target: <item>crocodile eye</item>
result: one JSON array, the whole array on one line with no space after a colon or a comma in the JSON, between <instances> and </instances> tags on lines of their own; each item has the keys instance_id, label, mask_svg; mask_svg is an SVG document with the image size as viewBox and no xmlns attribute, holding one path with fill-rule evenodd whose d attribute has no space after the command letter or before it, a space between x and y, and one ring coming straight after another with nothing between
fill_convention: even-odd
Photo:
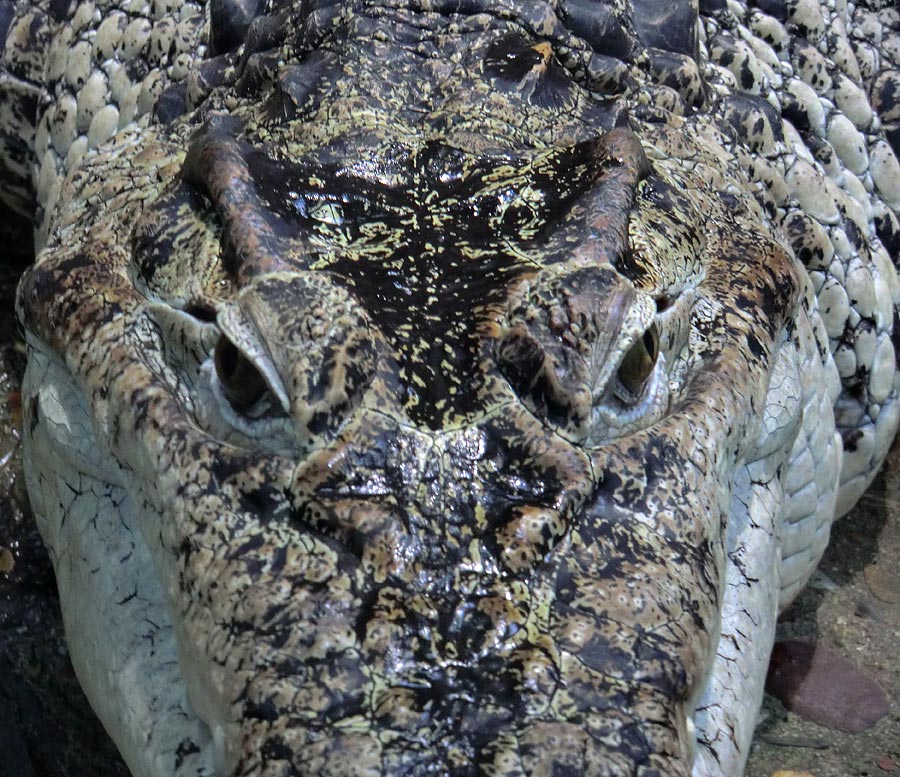
<instances>
[{"instance_id":1,"label":"crocodile eye","mask_svg":"<svg viewBox=\"0 0 900 777\"><path fill-rule=\"evenodd\" d=\"M237 411L245 411L252 407L263 395L268 388L266 381L257 369L226 336L221 336L216 346L214 356L216 373L228 399Z\"/></svg>"},{"instance_id":2,"label":"crocodile eye","mask_svg":"<svg viewBox=\"0 0 900 777\"><path fill-rule=\"evenodd\" d=\"M654 323L632 346L623 358L617 373L617 396L626 401L634 401L639 398L649 377L652 373L659 353L659 336L657 328Z\"/></svg>"}]
</instances>

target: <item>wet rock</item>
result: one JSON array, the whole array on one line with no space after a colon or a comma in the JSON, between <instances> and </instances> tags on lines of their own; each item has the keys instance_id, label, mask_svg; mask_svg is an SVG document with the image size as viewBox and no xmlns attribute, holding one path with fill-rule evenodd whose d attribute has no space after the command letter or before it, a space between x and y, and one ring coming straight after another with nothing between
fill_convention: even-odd
<instances>
[{"instance_id":1,"label":"wet rock","mask_svg":"<svg viewBox=\"0 0 900 777\"><path fill-rule=\"evenodd\" d=\"M832 649L825 646L797 641L785 641L775 643L766 682L766 691L780 700L787 708L812 721L830 728L856 733L869 728L888 712L887 695L874 680Z\"/></svg>"}]
</instances>

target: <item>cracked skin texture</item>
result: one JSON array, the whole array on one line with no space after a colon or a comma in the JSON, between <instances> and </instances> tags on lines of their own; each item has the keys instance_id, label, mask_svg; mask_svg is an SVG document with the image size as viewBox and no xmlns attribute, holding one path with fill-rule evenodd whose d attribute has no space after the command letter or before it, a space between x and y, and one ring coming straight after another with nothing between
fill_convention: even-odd
<instances>
[{"instance_id":1,"label":"cracked skin texture","mask_svg":"<svg viewBox=\"0 0 900 777\"><path fill-rule=\"evenodd\" d=\"M650 80L636 31L617 16L616 63L588 61L589 47L544 4L523 5L518 15L499 3L328 6L322 14L272 7L258 34L196 112L146 130L126 132L68 177L50 223L48 248L20 285L18 311L31 337L61 358L86 400L105 464L128 493L166 597L191 706L220 738L218 770L239 775L689 775L695 749L721 746L693 735L689 722L714 664L725 585L728 525L735 474L760 457L761 421L778 355L793 349L823 366L829 359L808 276L751 194L727 124L706 112L678 118L628 108ZM786 462L798 421L791 419L785 444L764 451L775 472ZM25 407L34 440L46 424L37 392ZM185 738L174 762L205 746ZM746 734L725 746L745 752Z\"/></svg>"}]
</instances>

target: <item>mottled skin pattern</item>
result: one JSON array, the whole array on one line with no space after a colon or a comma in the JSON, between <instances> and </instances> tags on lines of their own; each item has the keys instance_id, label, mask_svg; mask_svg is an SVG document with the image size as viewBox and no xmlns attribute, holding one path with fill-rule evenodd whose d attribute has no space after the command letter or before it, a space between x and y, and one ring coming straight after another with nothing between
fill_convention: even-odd
<instances>
[{"instance_id":1,"label":"mottled skin pattern","mask_svg":"<svg viewBox=\"0 0 900 777\"><path fill-rule=\"evenodd\" d=\"M58 106L79 79L47 76L31 150L44 250L18 290L31 358L25 389L30 495L55 563L74 663L96 709L136 775L734 775L743 770L777 611L812 574L834 513L846 511L875 473L898 423L892 329L898 282L889 259L897 234L890 146L868 107L865 169L845 146L859 108L838 59L846 34L830 47L812 22L850 12L810 3L761 10L711 3L701 18L688 6L480 1L278 4L217 4L203 14L160 6L145 16L185 27L163 52L145 111L93 113L69 130ZM100 11L78 28L111 80ZM823 40L825 70L790 81L812 59L808 40ZM35 47L74 33L29 25ZM24 185L11 174L6 199L21 202ZM819 122L815 86L833 111ZM17 19L46 13L21 5Z\"/></svg>"}]
</instances>

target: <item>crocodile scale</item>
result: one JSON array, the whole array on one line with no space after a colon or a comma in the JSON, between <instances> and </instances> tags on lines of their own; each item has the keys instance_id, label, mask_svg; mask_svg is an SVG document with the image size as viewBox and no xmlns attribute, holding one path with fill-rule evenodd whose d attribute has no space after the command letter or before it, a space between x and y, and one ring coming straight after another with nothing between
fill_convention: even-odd
<instances>
[{"instance_id":1,"label":"crocodile scale","mask_svg":"<svg viewBox=\"0 0 900 777\"><path fill-rule=\"evenodd\" d=\"M835 517L847 513L875 476L898 428L897 325L900 186L900 11L888 0L796 0L549 0L0 0L0 198L34 219L39 256L19 285L17 309L29 346L23 393L28 494L55 568L72 662L92 705L135 775L383 776L739 775L745 767L777 616L813 574Z\"/></svg>"}]
</instances>

